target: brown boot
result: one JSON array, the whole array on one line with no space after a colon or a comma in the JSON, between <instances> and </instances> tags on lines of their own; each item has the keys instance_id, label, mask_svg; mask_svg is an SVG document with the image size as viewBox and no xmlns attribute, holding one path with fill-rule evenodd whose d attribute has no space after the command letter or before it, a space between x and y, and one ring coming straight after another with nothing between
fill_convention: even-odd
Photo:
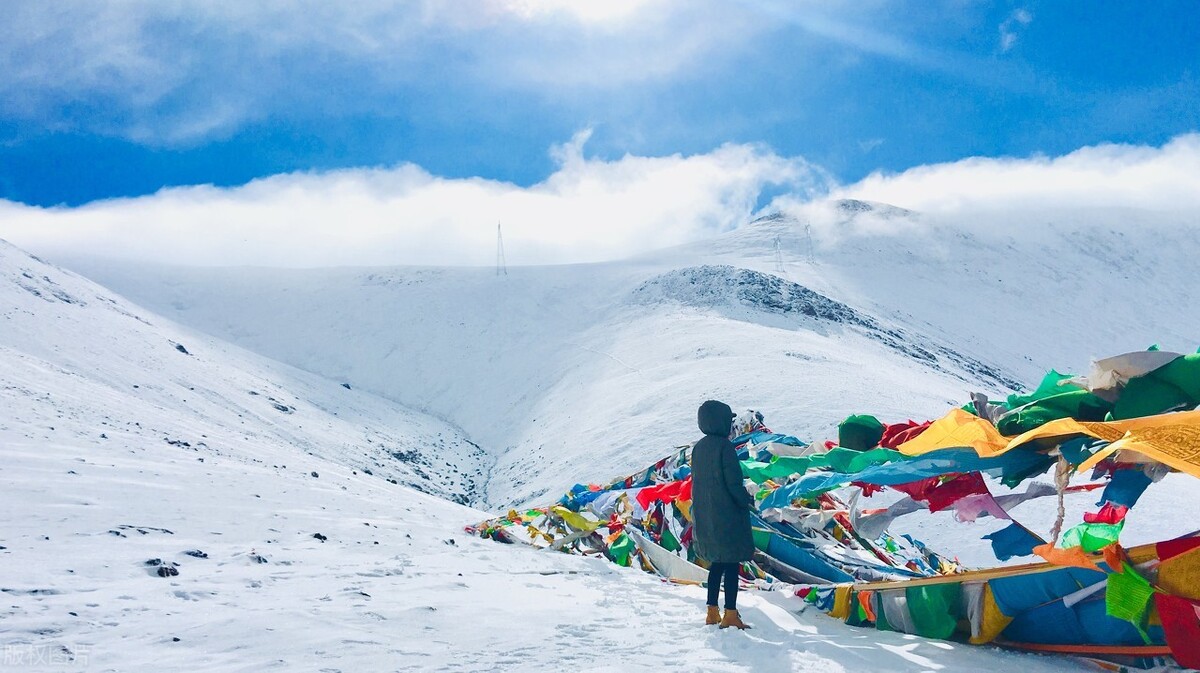
<instances>
[{"instance_id":1,"label":"brown boot","mask_svg":"<svg viewBox=\"0 0 1200 673\"><path fill-rule=\"evenodd\" d=\"M730 627L734 627L742 630L750 628L750 627L741 621L738 611L735 609L726 609L719 623L719 628L724 629Z\"/></svg>"},{"instance_id":2,"label":"brown boot","mask_svg":"<svg viewBox=\"0 0 1200 673\"><path fill-rule=\"evenodd\" d=\"M707 611L705 625L715 625L721 623L722 619L719 608L716 606L707 606Z\"/></svg>"}]
</instances>

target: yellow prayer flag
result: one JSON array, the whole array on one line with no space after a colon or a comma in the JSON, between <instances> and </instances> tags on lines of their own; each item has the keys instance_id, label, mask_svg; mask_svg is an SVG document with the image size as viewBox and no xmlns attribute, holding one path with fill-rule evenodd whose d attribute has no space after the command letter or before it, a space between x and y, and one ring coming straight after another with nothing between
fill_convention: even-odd
<instances>
[{"instance_id":1,"label":"yellow prayer flag","mask_svg":"<svg viewBox=\"0 0 1200 673\"><path fill-rule=\"evenodd\" d=\"M971 637L969 642L977 645L991 642L996 639L1013 620L1013 618L1002 613L997 604L989 584L983 583L982 606L978 634Z\"/></svg>"},{"instance_id":2,"label":"yellow prayer flag","mask_svg":"<svg viewBox=\"0 0 1200 673\"><path fill-rule=\"evenodd\" d=\"M829 613L831 617L844 620L848 618L850 614L850 601L851 587L847 585L844 585L835 587L834 601L834 605L832 609Z\"/></svg>"},{"instance_id":3,"label":"yellow prayer flag","mask_svg":"<svg viewBox=\"0 0 1200 673\"><path fill-rule=\"evenodd\" d=\"M598 521L592 521L578 513L561 506L555 506L550 510L556 515L563 519L570 527L576 530L587 531L594 531L603 523Z\"/></svg>"},{"instance_id":4,"label":"yellow prayer flag","mask_svg":"<svg viewBox=\"0 0 1200 673\"><path fill-rule=\"evenodd\" d=\"M1142 418L1119 422L1126 425L1124 434L1108 446L1094 454L1077 469L1083 471L1090 469L1101 461L1119 451L1135 452L1193 476L1200 477L1200 411L1190 411Z\"/></svg>"},{"instance_id":5,"label":"yellow prayer flag","mask_svg":"<svg viewBox=\"0 0 1200 673\"><path fill-rule=\"evenodd\" d=\"M955 408L942 418L936 421L916 437L900 445L897 449L904 455L915 456L946 448L965 447L973 448L980 457L987 457L1003 453L1007 443L991 422L973 415L961 409Z\"/></svg>"}]
</instances>

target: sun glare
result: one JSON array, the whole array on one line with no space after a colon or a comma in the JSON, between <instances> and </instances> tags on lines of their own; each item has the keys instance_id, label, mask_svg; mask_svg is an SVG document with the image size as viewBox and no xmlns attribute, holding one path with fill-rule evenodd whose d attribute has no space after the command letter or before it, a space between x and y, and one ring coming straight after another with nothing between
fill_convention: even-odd
<instances>
[{"instance_id":1,"label":"sun glare","mask_svg":"<svg viewBox=\"0 0 1200 673\"><path fill-rule=\"evenodd\" d=\"M505 0L504 5L507 10L526 19L540 18L549 15L569 15L584 23L603 23L619 21L628 18L644 7L662 0Z\"/></svg>"}]
</instances>

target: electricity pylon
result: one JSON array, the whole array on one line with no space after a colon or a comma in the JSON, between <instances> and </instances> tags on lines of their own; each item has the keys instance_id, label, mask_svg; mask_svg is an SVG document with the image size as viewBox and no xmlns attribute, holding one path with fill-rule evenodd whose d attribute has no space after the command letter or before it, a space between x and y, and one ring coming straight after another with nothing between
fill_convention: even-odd
<instances>
[{"instance_id":1,"label":"electricity pylon","mask_svg":"<svg viewBox=\"0 0 1200 673\"><path fill-rule=\"evenodd\" d=\"M500 221L497 224L497 244L496 267L496 276L507 275L506 263L504 251L501 227Z\"/></svg>"}]
</instances>

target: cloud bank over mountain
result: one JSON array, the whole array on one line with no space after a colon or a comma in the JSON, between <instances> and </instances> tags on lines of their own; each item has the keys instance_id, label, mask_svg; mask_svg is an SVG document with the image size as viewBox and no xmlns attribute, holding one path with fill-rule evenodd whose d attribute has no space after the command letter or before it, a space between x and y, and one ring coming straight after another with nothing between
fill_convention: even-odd
<instances>
[{"instance_id":1,"label":"cloud bank over mountain","mask_svg":"<svg viewBox=\"0 0 1200 673\"><path fill-rule=\"evenodd\" d=\"M1037 156L1026 158L969 158L961 161L916 167L894 175L874 173L858 183L834 190L837 196L881 201L916 210L956 211L977 208L1129 207L1156 210L1200 210L1200 133L1180 135L1161 147L1109 144L1086 147L1059 157Z\"/></svg>"},{"instance_id":2,"label":"cloud bank over mountain","mask_svg":"<svg viewBox=\"0 0 1200 673\"><path fill-rule=\"evenodd\" d=\"M550 151L557 167L545 180L527 187L478 177L457 179L439 177L416 165L276 175L231 188L200 186L165 189L151 196L101 201L74 208L42 208L0 201L0 236L43 255L92 255L179 264L308 267L347 265L489 265L495 259L497 222L502 223L509 264L592 262L620 258L642 251L694 241L735 228L768 211L798 212L826 197L880 201L921 212L960 215L978 211L1119 207L1200 213L1200 134L1181 135L1161 147L1118 145L1089 146L1059 157L977 158L914 168L897 174L876 173L853 185L838 185L826 171L800 157L784 157L763 145L727 144L703 154L652 157L627 155L610 161L585 155L588 130Z\"/></svg>"}]
</instances>

